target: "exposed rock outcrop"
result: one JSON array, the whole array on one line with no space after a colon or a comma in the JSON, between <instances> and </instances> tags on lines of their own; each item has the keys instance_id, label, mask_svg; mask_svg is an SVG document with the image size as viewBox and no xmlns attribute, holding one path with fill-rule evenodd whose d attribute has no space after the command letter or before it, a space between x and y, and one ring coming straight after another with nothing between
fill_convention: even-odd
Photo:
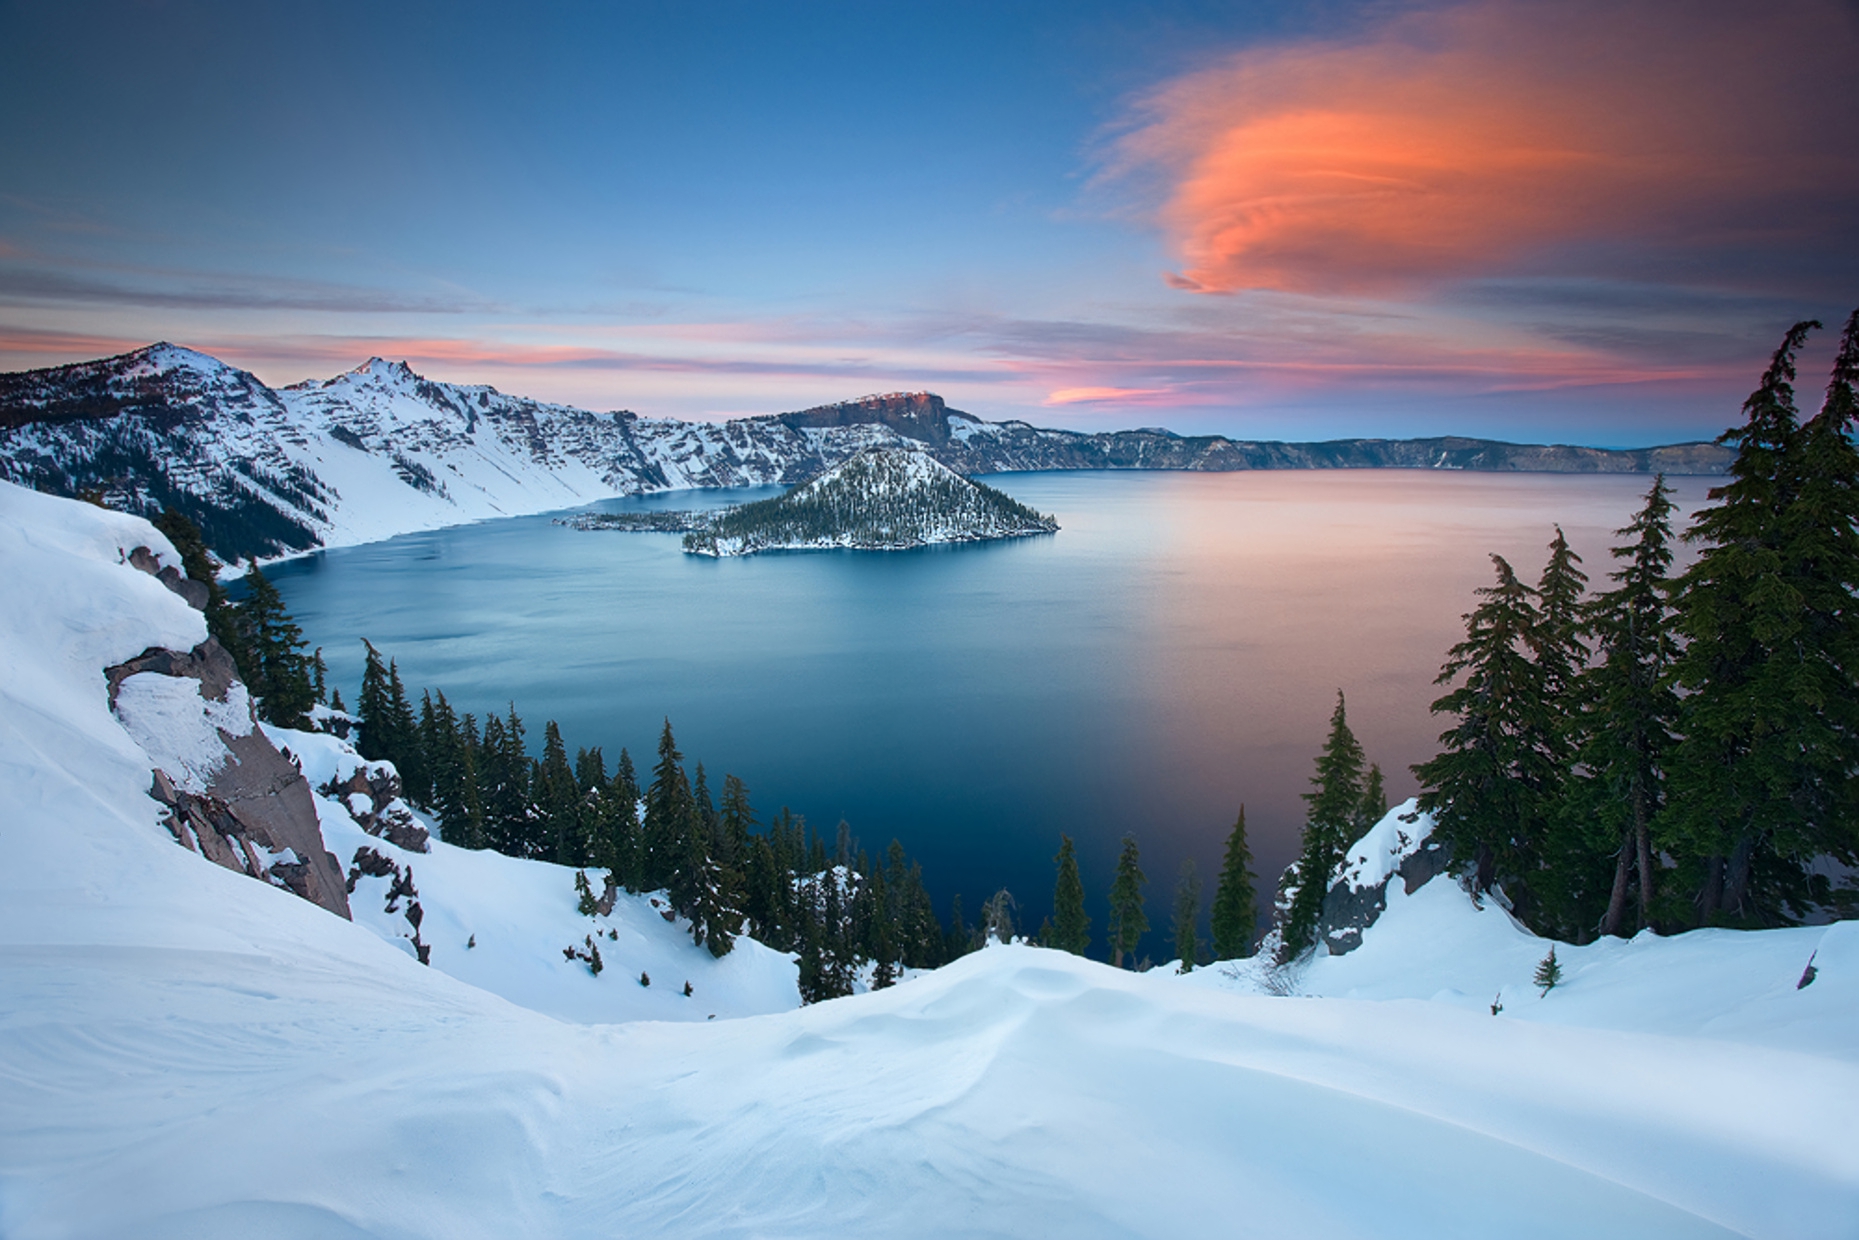
<instances>
[{"instance_id":1,"label":"exposed rock outcrop","mask_svg":"<svg viewBox=\"0 0 1859 1240\"><path fill-rule=\"evenodd\" d=\"M284 888L346 919L350 914L339 861L325 848L310 786L294 762L282 755L260 728L231 656L211 637L185 653L153 647L128 662L105 669L111 708L154 763L150 794L167 808L167 826L178 842L223 866Z\"/></svg>"}]
</instances>

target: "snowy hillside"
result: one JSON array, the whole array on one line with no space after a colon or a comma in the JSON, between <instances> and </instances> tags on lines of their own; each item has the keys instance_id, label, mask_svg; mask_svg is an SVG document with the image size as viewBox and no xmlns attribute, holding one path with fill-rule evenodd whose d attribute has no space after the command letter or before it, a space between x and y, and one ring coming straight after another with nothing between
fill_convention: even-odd
<instances>
[{"instance_id":1,"label":"snowy hillside","mask_svg":"<svg viewBox=\"0 0 1859 1240\"><path fill-rule=\"evenodd\" d=\"M779 498L725 509L705 516L684 539L685 551L714 556L736 556L767 550L837 548L896 550L943 543L990 540L1056 532L1057 522L990 488L954 473L926 452L912 448L868 447Z\"/></svg>"},{"instance_id":2,"label":"snowy hillside","mask_svg":"<svg viewBox=\"0 0 1859 1240\"><path fill-rule=\"evenodd\" d=\"M469 854L394 850L434 909L422 926L434 967L417 964L375 878L357 883L351 920L176 844L150 791L150 757L111 712L104 669L204 638L198 612L127 554L139 545L171 564L173 551L140 520L0 486L0 565L33 588L0 595L0 1234L14 1240L60 1237L1132 1236L1852 1238L1859 1208L1859 926L1698 934L1566 950L1564 984L1534 999L1518 974L1546 947L1439 879L1408 893L1397 883L1355 952L1315 961L1290 998L1249 992L1245 967L1136 975L1044 949L993 947L886 991L748 1019L584 1025L528 1009L475 986L540 963L498 955L497 908L552 907L565 872L542 867L476 874ZM358 792L317 798L330 849L384 845L355 818L385 811ZM311 784L336 780L348 758L308 736L297 755ZM577 1021L598 1013L560 990L545 1001ZM580 967L584 993L625 979ZM552 935L591 924L569 909ZM723 979L694 977L695 1003ZM1505 987L1497 1017L1483 991ZM1814 950L1815 980L1796 986Z\"/></svg>"},{"instance_id":3,"label":"snowy hillside","mask_svg":"<svg viewBox=\"0 0 1859 1240\"><path fill-rule=\"evenodd\" d=\"M893 393L799 411L712 424L642 418L630 412L597 413L505 395L490 387L436 382L378 358L333 379L271 390L253 376L186 347L159 344L106 360L0 376L0 477L60 496L100 490L117 507L152 515L165 505L179 508L203 530L209 546L227 560L369 541L417 529L572 507L605 497L681 489L796 484L870 447L916 447L960 474L1055 469L1413 468L1692 473L1722 473L1729 450L1710 444L1624 451L1458 439L1341 441L1323 444L1251 443L1149 430L1089 434L977 419L928 393Z\"/></svg>"}]
</instances>

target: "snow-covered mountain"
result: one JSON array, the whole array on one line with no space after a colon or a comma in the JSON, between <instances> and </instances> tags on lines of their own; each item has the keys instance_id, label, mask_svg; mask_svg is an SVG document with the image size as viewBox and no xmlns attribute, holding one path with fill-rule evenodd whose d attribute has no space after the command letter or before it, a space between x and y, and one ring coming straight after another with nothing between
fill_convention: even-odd
<instances>
[{"instance_id":1,"label":"snow-covered mountain","mask_svg":"<svg viewBox=\"0 0 1859 1240\"><path fill-rule=\"evenodd\" d=\"M117 358L0 376L0 477L58 495L101 492L111 504L149 515L170 504L189 515L226 560L364 542L418 529L576 506L599 498L677 489L797 484L867 447L919 447L959 474L1052 469L1142 468L1210 470L1378 466L1505 470L1721 472L1729 451L1709 444L1624 452L1461 439L1339 441L1327 444L1252 443L1147 430L1091 434L980 420L925 392L889 394L789 413L710 424L643 418L627 411L597 413L505 395L491 387L438 383L378 358L333 379L272 390L250 374L188 349L159 343Z\"/></svg>"},{"instance_id":2,"label":"snow-covered mountain","mask_svg":"<svg viewBox=\"0 0 1859 1240\"><path fill-rule=\"evenodd\" d=\"M592 920L570 909L567 871L396 836L392 783L324 736L266 733L307 785L329 849L373 848L400 869L358 879L350 918L180 842L150 773L165 760L200 797L214 797L217 756L198 722L239 733L231 685L170 686L161 717L121 707L121 686L146 675L192 678L148 664L112 683L107 670L205 641L200 615L162 574L174 551L141 519L0 486L0 561L17 584L0 601L0 1234L14 1240L73 1237L1115 1236L1188 1235L1852 1238L1859 1213L1859 923L1559 945L1565 980L1545 995L1529 979L1547 945L1442 877L1417 882L1426 824L1404 805L1352 848L1347 888L1383 905L1353 950L1268 978L1254 961L1136 975L1049 950L995 946L885 991L733 1021L708 1002L746 981L681 971L707 956L644 905ZM589 937L607 929L605 972L509 947L522 926ZM629 977L633 933L658 959L649 990ZM386 905L402 876L427 910L419 925ZM409 928L431 949L422 967Z\"/></svg>"},{"instance_id":3,"label":"snow-covered mountain","mask_svg":"<svg viewBox=\"0 0 1859 1240\"><path fill-rule=\"evenodd\" d=\"M943 543L990 540L1056 532L1058 523L998 491L959 475L918 447L867 447L779 498L724 509L708 515L684 539L684 550L712 556L734 556L775 549L841 548L896 550Z\"/></svg>"}]
</instances>

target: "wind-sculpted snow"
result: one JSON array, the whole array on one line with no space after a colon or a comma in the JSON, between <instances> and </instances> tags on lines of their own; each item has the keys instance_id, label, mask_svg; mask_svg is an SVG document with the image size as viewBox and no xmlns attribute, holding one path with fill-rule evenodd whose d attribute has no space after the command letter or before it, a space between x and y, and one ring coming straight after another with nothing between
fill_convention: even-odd
<instances>
[{"instance_id":1,"label":"wind-sculpted snow","mask_svg":"<svg viewBox=\"0 0 1859 1240\"><path fill-rule=\"evenodd\" d=\"M714 423L644 418L627 411L598 413L506 395L491 387L435 382L378 358L333 379L272 390L251 375L189 349L161 344L102 361L0 376L0 477L62 496L100 491L113 505L151 515L170 505L192 517L220 557L231 560L369 541L419 529L578 506L597 499L670 490L797 484L869 448L913 446L960 474L1059 469L1213 470L1392 467L1438 469L1722 473L1730 451L1708 443L1628 451L1500 443L1475 439L1353 440L1311 444L1233 441L1219 436L1185 437L1154 429L1091 434L977 419L924 392L886 394L795 412Z\"/></svg>"},{"instance_id":2,"label":"wind-sculpted snow","mask_svg":"<svg viewBox=\"0 0 1859 1240\"><path fill-rule=\"evenodd\" d=\"M412 958L385 925L354 924L175 846L147 793L147 757L110 712L103 670L151 646L183 648L205 636L199 614L123 557L137 544L172 553L141 521L0 486L0 563L34 582L0 601L0 1234L14 1240L80 1236L192 1237L1031 1236L1562 1237L1842 1240L1859 1217L1859 924L1560 946L1566 979L1545 997L1523 981L1546 945L1439 879L1408 895L1398 883L1358 952L1314 962L1288 999L1255 992L1242 965L1136 975L1040 948L995 946L885 991L747 1019L583 1025L531 1011ZM495 901L505 876L446 871L442 853L399 852L419 883L465 912L432 936L466 958L456 933L534 908L529 891ZM301 760L318 781L340 774L341 758L304 740ZM385 894L367 878L356 888L357 918ZM534 966L516 953L493 967L509 977ZM525 868L542 888L563 876Z\"/></svg>"}]
</instances>

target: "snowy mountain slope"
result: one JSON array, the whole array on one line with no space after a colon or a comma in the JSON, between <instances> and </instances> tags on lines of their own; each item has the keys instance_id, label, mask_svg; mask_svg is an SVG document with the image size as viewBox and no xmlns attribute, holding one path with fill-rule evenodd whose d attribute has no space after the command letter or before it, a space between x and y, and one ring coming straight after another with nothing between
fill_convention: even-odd
<instances>
[{"instance_id":1,"label":"snowy mountain slope","mask_svg":"<svg viewBox=\"0 0 1859 1240\"><path fill-rule=\"evenodd\" d=\"M575 506L595 499L675 489L795 484L867 448L917 446L960 474L1050 469L1412 468L1722 473L1729 450L1700 444L1623 452L1462 439L1340 441L1328 444L1251 443L1149 430L1089 434L978 420L928 393L894 393L789 413L710 424L643 418L626 411L601 414L509 396L489 387L434 382L378 358L333 379L272 390L249 374L189 349L160 343L113 359L0 376L0 477L59 495L100 489L114 505L152 515L167 504L186 512L226 560L368 541L418 529Z\"/></svg>"},{"instance_id":2,"label":"snowy mountain slope","mask_svg":"<svg viewBox=\"0 0 1859 1240\"><path fill-rule=\"evenodd\" d=\"M535 1011L580 1024L646 1020L699 1021L792 1010L800 1006L795 960L744 935L721 960L694 944L683 921L667 922L665 897L618 892L610 915L580 915L572 868L456 847L432 837L422 853L365 831L341 796L320 795L317 804L325 841L347 863L365 849L390 859L408 875L424 913L419 930L432 967ZM348 744L326 734L267 728L274 742L293 753L314 787L345 783L364 765L392 770L386 763L365 764ZM411 929L387 875L360 876L349 898L354 920L413 956ZM580 960L564 957L563 948L582 948L591 935L604 965L597 976Z\"/></svg>"},{"instance_id":3,"label":"snowy mountain slope","mask_svg":"<svg viewBox=\"0 0 1859 1240\"><path fill-rule=\"evenodd\" d=\"M685 551L714 556L735 556L776 549L839 548L894 550L944 543L990 540L1056 532L1057 522L984 485L962 477L919 448L883 446L863 449L781 497L703 515L683 542Z\"/></svg>"},{"instance_id":4,"label":"snowy mountain slope","mask_svg":"<svg viewBox=\"0 0 1859 1240\"><path fill-rule=\"evenodd\" d=\"M889 990L775 1015L697 1023L571 1024L523 1009L415 960L374 932L175 847L147 794L147 759L109 712L101 669L147 646L199 640L198 613L120 558L127 543L167 551L134 519L0 487L0 563L36 588L0 595L0 1113L0 1234L12 1240L80 1236L1149 1236L1852 1237L1859 1207L1859 1010L1846 926L1820 930L1823 969L1791 1021L1750 1022L1732 1038L1608 1019L1602 995L1580 1024L1493 1016L1452 1001L1246 995L1157 972L1138 976L1042 949L994 947ZM1401 966L1417 939L1471 933L1462 920L1411 932L1400 927L1427 903L1399 894L1340 967ZM1703 1014L1721 987L1708 937L1668 992ZM1750 956L1794 957L1806 940L1768 932L1736 936Z\"/></svg>"}]
</instances>

